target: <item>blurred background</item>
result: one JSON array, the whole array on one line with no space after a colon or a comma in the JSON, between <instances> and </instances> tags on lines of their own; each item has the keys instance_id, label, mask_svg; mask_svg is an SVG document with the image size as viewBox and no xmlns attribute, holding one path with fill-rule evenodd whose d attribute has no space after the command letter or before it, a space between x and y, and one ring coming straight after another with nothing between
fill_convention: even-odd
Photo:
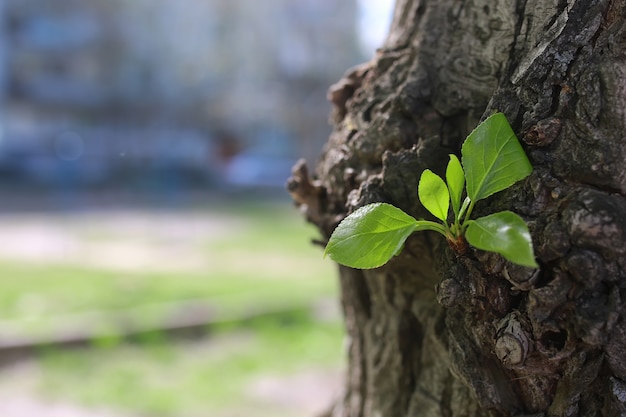
<instances>
[{"instance_id":1,"label":"blurred background","mask_svg":"<svg viewBox=\"0 0 626 417\"><path fill-rule=\"evenodd\" d=\"M340 393L343 357L343 334L333 265L322 257L322 248L310 242L318 237L292 206L283 187L294 162L302 156L313 166L329 134L326 90L350 67L369 59L383 40L390 21L392 0L125 0L0 0L0 359L0 415L4 417L178 417L231 416L292 417L318 414Z\"/></svg>"}]
</instances>

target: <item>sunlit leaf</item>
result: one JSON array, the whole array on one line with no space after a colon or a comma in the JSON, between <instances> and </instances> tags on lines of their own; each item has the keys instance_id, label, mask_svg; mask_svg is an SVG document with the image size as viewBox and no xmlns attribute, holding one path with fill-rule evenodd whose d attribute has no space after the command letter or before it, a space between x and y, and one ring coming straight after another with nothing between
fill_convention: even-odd
<instances>
[{"instance_id":1,"label":"sunlit leaf","mask_svg":"<svg viewBox=\"0 0 626 417\"><path fill-rule=\"evenodd\" d=\"M471 200L475 202L507 188L532 173L532 167L511 127L503 113L496 113L485 120L468 136L462 147L462 161L467 181L467 193Z\"/></svg>"},{"instance_id":2,"label":"sunlit leaf","mask_svg":"<svg viewBox=\"0 0 626 417\"><path fill-rule=\"evenodd\" d=\"M510 261L517 264L530 267L537 267L533 251L532 240L527 226L523 219L513 212L508 211L504 211L470 221L465 234L466 239L469 244L479 249L498 253Z\"/></svg>"},{"instance_id":3,"label":"sunlit leaf","mask_svg":"<svg viewBox=\"0 0 626 417\"><path fill-rule=\"evenodd\" d=\"M384 264L399 251L407 238L417 228L416 219L390 204L382 203L375 203L360 208L345 218L334 231L325 249L325 254L338 263L355 268L365 269L378 267Z\"/></svg>"},{"instance_id":4,"label":"sunlit leaf","mask_svg":"<svg viewBox=\"0 0 626 417\"><path fill-rule=\"evenodd\" d=\"M437 175L428 169L423 171L418 186L418 195L421 202L424 207L437 218L443 221L447 220L450 198L448 189L444 181Z\"/></svg>"},{"instance_id":5,"label":"sunlit leaf","mask_svg":"<svg viewBox=\"0 0 626 417\"><path fill-rule=\"evenodd\" d=\"M460 209L462 196L465 183L464 171L458 158L453 154L449 154L450 159L446 169L446 179L453 208L455 215L458 216Z\"/></svg>"}]
</instances>

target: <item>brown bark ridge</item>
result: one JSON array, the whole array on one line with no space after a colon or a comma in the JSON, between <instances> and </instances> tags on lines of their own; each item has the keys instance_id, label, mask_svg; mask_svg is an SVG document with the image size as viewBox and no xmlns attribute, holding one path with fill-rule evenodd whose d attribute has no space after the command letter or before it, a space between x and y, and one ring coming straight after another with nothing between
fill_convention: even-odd
<instances>
[{"instance_id":1,"label":"brown bark ridge","mask_svg":"<svg viewBox=\"0 0 626 417\"><path fill-rule=\"evenodd\" d=\"M376 201L390 202L416 217L428 217L417 198L416 187L421 170L429 167L441 175L449 153L459 154L460 144L480 120L496 110L504 112L518 135L535 169L529 178L477 205L477 215L509 208L524 217L529 224L540 268L536 270L514 266L496 255L473 250L458 257L436 236L423 232L411 236L401 254L380 269L368 270L339 269L348 341L348 366L345 394L330 413L333 417L626 416L626 177L626 1L617 0L398 0L390 35L373 60L350 71L330 89L334 129L313 177L300 162L287 185L304 214L327 238L340 220L357 207Z\"/></svg>"}]
</instances>

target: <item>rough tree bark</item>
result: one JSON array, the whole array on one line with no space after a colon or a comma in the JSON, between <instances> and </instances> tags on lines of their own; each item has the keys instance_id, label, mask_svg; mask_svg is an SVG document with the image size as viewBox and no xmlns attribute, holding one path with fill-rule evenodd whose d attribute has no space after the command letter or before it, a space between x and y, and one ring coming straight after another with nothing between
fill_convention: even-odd
<instances>
[{"instance_id":1,"label":"rough tree bark","mask_svg":"<svg viewBox=\"0 0 626 417\"><path fill-rule=\"evenodd\" d=\"M438 236L422 232L411 237L402 253L385 266L374 270L340 269L342 300L348 337L348 367L345 394L330 414L335 417L469 416L626 416L626 149L626 0L398 0L390 35L373 60L353 70L330 89L334 128L314 176L310 177L304 164L297 164L288 186L296 202L326 238L346 214L365 204L379 201L390 202L416 217L429 217L417 199L416 186L421 171L428 167L442 175L449 152L459 154L460 144L481 119L496 110L504 112L521 140L534 167L533 175L511 189L497 194L477 206L478 215L509 208L524 217L529 224L540 268L536 271L511 265L495 255L474 250L457 257Z\"/></svg>"}]
</instances>

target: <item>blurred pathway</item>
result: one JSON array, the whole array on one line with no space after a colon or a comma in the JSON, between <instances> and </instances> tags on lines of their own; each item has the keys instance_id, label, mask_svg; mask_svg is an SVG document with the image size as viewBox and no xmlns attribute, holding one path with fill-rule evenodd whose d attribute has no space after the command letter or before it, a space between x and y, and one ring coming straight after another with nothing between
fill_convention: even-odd
<instances>
[{"instance_id":1,"label":"blurred pathway","mask_svg":"<svg viewBox=\"0 0 626 417\"><path fill-rule=\"evenodd\" d=\"M153 211L127 209L103 212L55 213L0 214L0 259L30 262L75 264L115 270L144 271L148 270L171 271L187 271L200 270L208 265L207 252L202 250L202 245L213 240L217 240L245 225L239 223L236 218L221 214L203 212Z\"/></svg>"},{"instance_id":2,"label":"blurred pathway","mask_svg":"<svg viewBox=\"0 0 626 417\"><path fill-rule=\"evenodd\" d=\"M4 398L0 397L0 416L5 417L131 417L130 415L92 409L88 409L80 408L74 405L58 403L49 403L33 399L32 397L21 397Z\"/></svg>"},{"instance_id":3,"label":"blurred pathway","mask_svg":"<svg viewBox=\"0 0 626 417\"><path fill-rule=\"evenodd\" d=\"M242 398L242 405L235 404L231 407L225 407L218 412L212 412L210 417L315 417L327 410L333 400L337 399L341 390L343 375L342 371L329 369L305 369L293 375L264 375L252 380L248 387L247 394L248 399ZM153 417L145 414L133 414L125 412L99 408L90 408L66 402L47 400L38 394L37 386L42 370L36 361L24 361L4 369L0 377L0 417ZM244 404L251 400L264 406L252 410ZM209 417L204 415L190 415L173 413L173 417Z\"/></svg>"},{"instance_id":4,"label":"blurred pathway","mask_svg":"<svg viewBox=\"0 0 626 417\"><path fill-rule=\"evenodd\" d=\"M5 417L144 417L109 410L83 407L66 402L46 400L37 393L37 388L43 371L36 361L28 360L19 362L3 368L0 374L0 416Z\"/></svg>"}]
</instances>

